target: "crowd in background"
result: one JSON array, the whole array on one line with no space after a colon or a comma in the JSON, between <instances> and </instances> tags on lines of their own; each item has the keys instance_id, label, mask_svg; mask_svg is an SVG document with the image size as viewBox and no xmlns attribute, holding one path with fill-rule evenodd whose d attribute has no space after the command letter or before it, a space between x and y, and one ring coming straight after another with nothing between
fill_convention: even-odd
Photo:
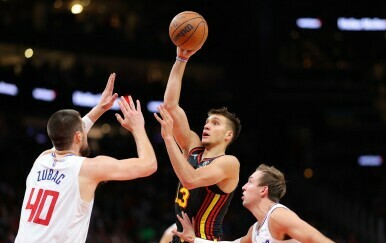
<instances>
[{"instance_id":1,"label":"crowd in background","mask_svg":"<svg viewBox=\"0 0 386 243\"><path fill-rule=\"evenodd\" d=\"M239 236L255 221L241 205L241 186L246 182L248 174L255 170L259 163L273 164L286 174L288 191L283 202L324 233L338 242L345 243L371 242L364 231L376 234L375 228L382 226L379 222L385 214L383 190L385 182L382 178L383 167L377 168L359 168L349 150L339 151L341 147L334 149L328 135L319 130L305 124L300 120L293 117L285 122L281 120L286 111L274 112L266 112L263 106L256 118L246 114L254 109L240 110L243 128L238 144L231 145L229 152L239 155L241 166L240 183L224 223L224 239L233 239ZM159 169L153 176L129 182L106 182L100 185L98 189L89 231L89 242L113 243L118 242L157 242L163 231L174 221L174 196L177 180L167 156L160 133L160 128L147 108L143 106L148 131L159 160ZM73 106L65 102L57 104L60 108L43 102L34 102L22 97L9 97L1 96L2 110L0 114L0 243L11 243L17 229L26 177L35 158L41 151L52 146L46 134L46 118L56 109L67 107L78 109L84 115L89 108ZM109 111L94 125L97 130L104 124L111 124L111 130L100 137L88 139L93 155L104 154L122 158L126 156L135 156L136 151L129 134L117 132L118 123L113 115L115 111ZM190 80L188 74L189 92L184 102L192 107L186 111L192 116L192 129L200 127L205 118L206 114L195 101L196 95L203 88L194 80ZM137 87L132 91L138 91L138 98L153 98L146 95L146 88ZM163 92L162 82L152 94L156 97ZM314 174L307 179L304 173L306 168L311 168ZM364 219L365 225L354 223L358 219ZM235 100L230 99L231 106L237 108ZM343 137L335 133L337 141ZM102 83L106 75L98 78ZM85 82L92 82L85 77ZM73 77L68 74L62 77ZM33 73L40 73L36 69ZM356 146L353 142L352 149Z\"/></svg>"},{"instance_id":2,"label":"crowd in background","mask_svg":"<svg viewBox=\"0 0 386 243\"><path fill-rule=\"evenodd\" d=\"M359 155L377 155L386 158L386 72L384 32L340 32L335 27L334 19L342 13L359 15L362 9L366 15L385 9L371 4L354 7L354 3L340 2L328 6L323 2L288 1L284 2L249 0L237 6L237 12L233 2L194 1L190 6L187 1L161 2L161 8L153 1L112 1L108 7L101 0L97 8L92 6L82 15L71 15L64 7L54 8L45 1L0 1L0 31L7 34L0 35L0 80L15 84L21 89L16 98L0 94L0 243L12 243L17 230L26 177L35 159L41 151L51 147L46 132L46 121L54 111L64 108L78 109L83 116L89 108L73 106L71 96L74 90L97 92L103 89L106 79L111 72L117 73L115 90L120 94L130 95L141 100L147 128L158 157L158 171L152 176L129 182L106 182L99 186L90 225L88 243L157 243L163 232L174 220L174 200L177 178L173 171L160 135L160 127L144 104L152 100L162 100L168 73L175 57L175 49L167 34L168 23L177 12L191 8L204 15L209 25L209 37L203 48L189 61L184 80L182 103L196 132L203 126L208 108L226 106L240 117L243 128L238 141L230 146L229 153L237 155L241 164L240 182L224 222L224 240L239 238L254 221L241 202L241 187L260 162L273 165L283 171L287 180L287 193L282 202L332 239L339 243L384 243L378 239L385 239L386 196L385 164L378 167L359 167L358 160ZM89 139L93 155L104 154L120 158L136 154L129 134L117 132L118 123L115 119L113 111L108 111L95 126L95 130L108 123L111 127L110 131ZM295 18L310 14L326 18L322 30L300 30L295 27ZM32 99L31 90L34 86L55 89L58 99L51 103ZM28 47L34 48L36 54L30 59L24 59L23 52Z\"/></svg>"}]
</instances>

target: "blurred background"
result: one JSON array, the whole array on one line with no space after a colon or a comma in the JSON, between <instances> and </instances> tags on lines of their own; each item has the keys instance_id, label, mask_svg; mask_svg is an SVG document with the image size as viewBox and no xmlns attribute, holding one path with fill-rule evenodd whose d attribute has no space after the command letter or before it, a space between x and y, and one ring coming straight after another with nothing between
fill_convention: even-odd
<instances>
[{"instance_id":1,"label":"blurred background","mask_svg":"<svg viewBox=\"0 0 386 243\"><path fill-rule=\"evenodd\" d=\"M174 222L174 195L177 182L160 135L160 126L153 116L154 103L162 101L169 72L175 60L176 50L168 35L169 22L177 13L187 10L196 11L204 16L209 26L209 36L203 48L190 59L184 76L181 103L190 120L192 129L201 134L208 110L225 106L240 117L243 127L239 138L226 152L237 156L241 163L240 182L224 222L224 240L231 240L241 237L256 220L241 204L241 188L260 163L272 165L284 172L287 180L287 194L282 201L308 222L338 243L385 243L386 183L384 159L386 152L386 21L385 17L386 5L384 1L284 1L273 0L217 1L81 0L0 0L0 243L12 243L17 230L26 177L36 157L44 150L52 146L46 134L46 121L55 110L73 108L85 115L97 101L110 73L117 73L115 91L122 95L130 95L141 100L147 128L158 157L159 170L150 177L127 182L107 182L100 185L97 191L87 242L113 243L128 242L158 242L164 230ZM94 156L101 154L123 158L137 155L132 136L120 128L112 110L106 113L94 126L89 135L89 142Z\"/></svg>"}]
</instances>

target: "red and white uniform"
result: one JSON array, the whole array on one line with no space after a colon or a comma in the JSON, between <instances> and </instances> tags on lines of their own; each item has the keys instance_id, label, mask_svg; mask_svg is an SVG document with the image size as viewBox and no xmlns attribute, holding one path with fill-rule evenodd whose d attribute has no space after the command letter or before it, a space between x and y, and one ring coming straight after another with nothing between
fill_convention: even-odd
<instances>
[{"instance_id":1,"label":"red and white uniform","mask_svg":"<svg viewBox=\"0 0 386 243\"><path fill-rule=\"evenodd\" d=\"M94 200L88 203L81 199L78 178L80 169L85 158L73 155L68 155L60 159L56 159L55 154L51 153L39 157L35 162L26 180L26 190L23 202L18 232L16 238L15 243L41 243L45 242L56 243L81 243L86 241Z\"/></svg>"}]
</instances>

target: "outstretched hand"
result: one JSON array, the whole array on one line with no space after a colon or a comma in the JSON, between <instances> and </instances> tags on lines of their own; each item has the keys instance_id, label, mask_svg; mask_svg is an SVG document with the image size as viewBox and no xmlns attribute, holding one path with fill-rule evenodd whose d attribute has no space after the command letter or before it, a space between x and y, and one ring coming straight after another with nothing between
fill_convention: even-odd
<instances>
[{"instance_id":1,"label":"outstretched hand","mask_svg":"<svg viewBox=\"0 0 386 243\"><path fill-rule=\"evenodd\" d=\"M173 127L174 121L170 114L169 113L165 108L163 104L157 107L158 110L161 116L160 118L157 113L154 113L154 115L157 120L161 125L161 134L164 139L173 137Z\"/></svg>"},{"instance_id":2,"label":"outstretched hand","mask_svg":"<svg viewBox=\"0 0 386 243\"><path fill-rule=\"evenodd\" d=\"M99 101L97 105L93 107L89 113L88 112L87 117L92 121L90 122L95 123L100 117L103 114L107 111L110 110L118 96L118 94L117 93L113 93L115 78L115 73L111 73L109 77L108 81Z\"/></svg>"},{"instance_id":3,"label":"outstretched hand","mask_svg":"<svg viewBox=\"0 0 386 243\"><path fill-rule=\"evenodd\" d=\"M117 93L113 93L114 85L116 75L117 74L114 73L110 74L108 81L99 101L98 106L104 111L110 110L118 96L118 94Z\"/></svg>"},{"instance_id":4,"label":"outstretched hand","mask_svg":"<svg viewBox=\"0 0 386 243\"><path fill-rule=\"evenodd\" d=\"M188 59L193 55L199 50L201 49L201 45L198 49L192 50L188 50L182 49L179 47L177 47L177 56L180 57L185 58L183 59Z\"/></svg>"},{"instance_id":5,"label":"outstretched hand","mask_svg":"<svg viewBox=\"0 0 386 243\"><path fill-rule=\"evenodd\" d=\"M196 237L194 231L194 224L195 224L194 219L193 217L192 223L190 220L188 216L185 212L182 211L182 218L181 216L177 214L177 217L181 224L182 224L183 230L182 232L177 231L177 229L173 229L172 232L175 235L187 242L194 242L194 240Z\"/></svg>"},{"instance_id":6,"label":"outstretched hand","mask_svg":"<svg viewBox=\"0 0 386 243\"><path fill-rule=\"evenodd\" d=\"M123 127L132 132L136 129L139 128L144 128L145 123L143 115L141 109L140 101L136 99L136 107L133 100L131 96L128 96L128 102L122 95L119 100L118 98L118 103L122 112L123 116L123 118L120 114L116 113L115 115L118 121Z\"/></svg>"}]
</instances>

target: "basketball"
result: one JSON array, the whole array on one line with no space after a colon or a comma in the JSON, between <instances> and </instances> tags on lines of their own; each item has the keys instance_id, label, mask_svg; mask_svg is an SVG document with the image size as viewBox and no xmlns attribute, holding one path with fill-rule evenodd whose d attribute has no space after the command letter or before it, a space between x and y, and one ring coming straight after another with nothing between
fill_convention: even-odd
<instances>
[{"instance_id":1,"label":"basketball","mask_svg":"<svg viewBox=\"0 0 386 243\"><path fill-rule=\"evenodd\" d=\"M169 35L172 41L176 46L186 50L195 50L201 47L205 42L207 38L208 34L208 26L206 21L203 16L196 12L190 11L184 11L176 15L172 20L169 26Z\"/></svg>"}]
</instances>

